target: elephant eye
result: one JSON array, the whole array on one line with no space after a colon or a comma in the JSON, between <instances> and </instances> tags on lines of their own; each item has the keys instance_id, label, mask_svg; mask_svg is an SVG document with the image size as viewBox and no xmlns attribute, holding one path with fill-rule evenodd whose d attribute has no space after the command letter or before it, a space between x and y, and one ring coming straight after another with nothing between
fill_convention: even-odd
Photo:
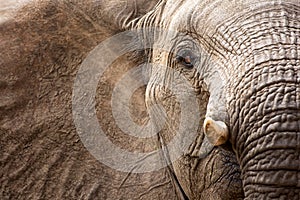
<instances>
[{"instance_id":1,"label":"elephant eye","mask_svg":"<svg viewBox=\"0 0 300 200\"><path fill-rule=\"evenodd\" d=\"M176 56L176 62L181 64L183 65L187 68L193 68L194 64L193 66L195 56L193 56L193 54L189 52L183 52L185 53Z\"/></svg>"}]
</instances>

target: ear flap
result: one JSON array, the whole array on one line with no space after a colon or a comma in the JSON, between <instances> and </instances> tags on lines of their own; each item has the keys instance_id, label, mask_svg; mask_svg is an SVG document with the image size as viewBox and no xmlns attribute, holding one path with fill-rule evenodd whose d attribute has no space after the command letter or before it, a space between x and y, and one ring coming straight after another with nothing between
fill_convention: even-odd
<instances>
[{"instance_id":1,"label":"ear flap","mask_svg":"<svg viewBox=\"0 0 300 200\"><path fill-rule=\"evenodd\" d=\"M152 199L151 194L144 191L153 190L153 185L161 185L156 189L158 194L164 193L167 199L175 199L174 195L168 192L171 183L165 183L165 171L144 175L127 175L123 172L114 171L103 165L93 158L84 147L75 129L72 117L72 92L75 76L80 65L88 53L99 43L122 30L126 24L147 12L157 1L135 0L119 0L115 1L105 0L70 1L66 0L31 0L13 16L9 15L7 20L0 24L0 35L1 39L0 52L1 67L0 80L0 106L0 130L2 139L1 147L4 153L0 155L0 159L4 161L0 171L7 180L3 187L7 188L7 195L13 198L16 185L22 190L26 190L24 199L38 198L39 194L46 196L54 196L58 199L62 199L65 195L72 194L74 198L83 196L87 198L102 199L108 194L116 199L133 199L140 195L147 199ZM119 132L112 124L111 113L107 112L110 102L102 98L103 106L97 114L100 122L114 141L126 143L125 149L135 148L139 143L126 137L115 137ZM121 58L113 64L120 65L121 71L112 67L112 71L121 75L125 71L122 67L127 64L131 66L135 63L125 63L126 58ZM109 83L100 86L98 92L105 97L109 96L113 87ZM121 187L125 182L136 183L141 180L145 181L139 186L135 186L134 190L130 187ZM32 181L34 177L40 177L41 183L32 185ZM47 177L53 177L53 171L56 176L49 182ZM96 107L90 104L85 106ZM111 81L116 77L110 77ZM58 191L53 194L53 190Z\"/></svg>"},{"instance_id":2,"label":"ear flap","mask_svg":"<svg viewBox=\"0 0 300 200\"><path fill-rule=\"evenodd\" d=\"M160 0L120 0L116 1L106 0L102 0L97 4L100 4L100 9L103 10L104 16L105 16L105 20L113 22L118 27L122 29L128 28L130 24L130 23L143 16L153 8L159 1Z\"/></svg>"},{"instance_id":3,"label":"ear flap","mask_svg":"<svg viewBox=\"0 0 300 200\"><path fill-rule=\"evenodd\" d=\"M41 13L40 17L44 18L45 16L52 17L59 13L60 8L63 8L64 12L69 14L67 19L62 17L61 20L67 21L80 17L87 20L97 28L100 28L101 30L110 29L122 31L133 21L143 16L152 9L160 0L119 0L115 1L107 0L88 0L84 1L70 0L61 1L49 0L39 1L35 0L31 0L23 2L18 2L14 0L5 2L2 9L2 15L0 22L3 22L16 19L22 15L22 20L32 19L36 15Z\"/></svg>"}]
</instances>

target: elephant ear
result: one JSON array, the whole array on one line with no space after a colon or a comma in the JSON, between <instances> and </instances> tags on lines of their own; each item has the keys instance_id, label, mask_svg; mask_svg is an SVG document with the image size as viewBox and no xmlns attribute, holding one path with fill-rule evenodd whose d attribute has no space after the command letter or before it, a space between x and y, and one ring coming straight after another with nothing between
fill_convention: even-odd
<instances>
[{"instance_id":1,"label":"elephant ear","mask_svg":"<svg viewBox=\"0 0 300 200\"><path fill-rule=\"evenodd\" d=\"M99 10L102 10L105 17L104 19L107 21L113 22L117 27L124 28L128 28L131 23L142 17L152 9L159 1L160 0L124 0L114 1L108 0L100 1L98 0L100 3L101 1Z\"/></svg>"},{"instance_id":2,"label":"elephant ear","mask_svg":"<svg viewBox=\"0 0 300 200\"><path fill-rule=\"evenodd\" d=\"M140 0L132 1L90 0L84 1L52 0L34 1L26 1L26 5L16 10L0 23L0 36L1 40L0 51L0 125L1 167L0 171L2 183L1 191L9 199L19 199L21 194L24 199L64 199L68 198L77 199L158 199L162 197L175 200L177 195L165 168L156 172L141 174L119 172L100 163L85 149L75 128L72 113L72 94L74 81L79 67L90 51L103 41L111 36L124 30L130 23L143 15L155 5L156 1ZM110 106L110 97L116 80L136 64L130 61L124 56L114 62L104 78L100 80L96 98L102 100L95 105L99 122L112 141L121 146L126 143L125 149L132 151L139 148L146 151L152 148L151 143L144 146L134 138L121 133L114 123ZM135 96L136 108L140 103L143 107L143 92L138 92ZM145 114L136 110L136 116Z\"/></svg>"},{"instance_id":3,"label":"elephant ear","mask_svg":"<svg viewBox=\"0 0 300 200\"><path fill-rule=\"evenodd\" d=\"M74 14L78 16L81 15L81 17L85 18L95 25L98 23L100 25L104 23L108 26L101 26L101 29L109 29L122 30L126 27L133 21L144 15L152 9L160 0L120 0L116 1L104 0L91 0L83 1L69 0L62 2L55 0L46 0L41 2L37 0L27 0L25 1L9 0L6 1L1 1L1 15L0 22L3 23L7 21L12 21L16 20L19 16L23 15L23 20L28 20L38 13L47 13L53 16L55 13L48 12L52 9L54 12L53 6L57 6L59 10L59 8L65 8L67 12L72 11L68 14L70 14L69 19L75 18ZM28 13L30 8L33 12Z\"/></svg>"}]
</instances>

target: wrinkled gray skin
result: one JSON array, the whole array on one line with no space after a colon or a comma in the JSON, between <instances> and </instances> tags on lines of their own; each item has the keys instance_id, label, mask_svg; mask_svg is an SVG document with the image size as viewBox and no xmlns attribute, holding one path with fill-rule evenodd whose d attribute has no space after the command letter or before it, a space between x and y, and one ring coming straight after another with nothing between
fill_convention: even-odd
<instances>
[{"instance_id":1,"label":"wrinkled gray skin","mask_svg":"<svg viewBox=\"0 0 300 200\"><path fill-rule=\"evenodd\" d=\"M299 1L267 1L261 2L257 1L167 1L160 4L158 19L154 24L161 26L169 30L176 30L187 35L177 35L172 37L172 44L169 51L178 54L183 51L191 57L195 55L201 58L192 60L194 65L192 69L183 62L177 62L173 55L165 54L159 50L154 50L153 61L161 63L159 67L154 67L150 81L147 87L146 100L148 107L153 103L162 102L171 118L172 124L177 124L173 113L179 113L178 105L171 100L173 96L165 89L178 78L170 68L177 70L189 80L195 89L194 94L199 95L201 116L225 123L229 129L228 143L235 153L240 167L245 199L299 199L300 191L299 177L300 173L300 113L300 67L299 62L300 6ZM197 199L202 198L198 183L206 183L200 177L204 172L201 167L202 164L206 165L208 158L204 159L200 165L194 168L192 163L201 140L197 140L188 152L180 159L172 165L179 182L187 196L191 199ZM231 181L233 174L226 172L237 165L226 165L222 162L220 168L224 174L214 184L228 184L234 187ZM162 138L169 138L174 129L171 125L169 130L160 132ZM157 83L161 81L165 83L166 87L159 87ZM225 151L220 150L221 158L225 157ZM210 96L205 98L206 91ZM201 55L209 55L209 59ZM229 162L235 163L232 158Z\"/></svg>"},{"instance_id":2,"label":"wrinkled gray skin","mask_svg":"<svg viewBox=\"0 0 300 200\"><path fill-rule=\"evenodd\" d=\"M300 189L300 71L299 67L300 3L296 0L282 1L197 1L129 1L85 1L81 3L77 1L44 1L29 3L11 19L1 24L1 63L0 86L1 94L0 107L1 157L1 199L244 199L299 199ZM162 80L167 87L178 76L171 76L176 71L188 79L199 101L200 114L198 136L187 152L170 166L155 172L143 174L134 174L118 172L103 165L93 158L81 143L72 122L71 98L72 86L77 69L88 52L100 42L112 35L127 29L142 28L146 26L154 26L185 33L185 37L174 37L173 51L185 51L193 48L193 42L200 48L192 51L201 60L194 63L193 68L187 68L182 62L174 61L174 56L155 48L150 54L152 61L163 65L153 67L146 90L141 90L134 101L138 107L132 110L145 118L143 100L144 95L146 107L150 108L153 103L159 103L163 105L168 116L168 126L164 127L155 140L162 145L172 138L178 125L179 106L174 96L163 87L157 87ZM99 121L106 127L111 139L117 143L126 143L128 149L139 147L146 151L152 149L146 145L139 146L140 141L120 134L112 120L109 105L101 102L109 102L109 97L113 84L124 70L148 59L143 55L137 54L134 59L124 56L114 63L115 68L107 73L107 79L102 81L98 91L101 101L97 106ZM204 158L198 151L203 145L204 134L202 127L205 116L225 123L229 131L229 137L226 143L215 147ZM202 62L200 56L209 54L209 59ZM192 42L187 42L186 37L192 37ZM167 155L161 159L168 159Z\"/></svg>"}]
</instances>

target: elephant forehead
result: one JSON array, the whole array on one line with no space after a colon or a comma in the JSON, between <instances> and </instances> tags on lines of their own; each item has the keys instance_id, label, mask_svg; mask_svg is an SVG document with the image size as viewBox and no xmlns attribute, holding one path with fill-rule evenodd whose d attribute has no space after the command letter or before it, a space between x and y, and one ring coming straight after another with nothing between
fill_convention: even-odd
<instances>
[{"instance_id":1,"label":"elephant forehead","mask_svg":"<svg viewBox=\"0 0 300 200\"><path fill-rule=\"evenodd\" d=\"M225 61L227 67L240 65L240 57L245 57L243 50L247 51L251 48L246 48L244 41L248 37L257 36L252 32L265 28L271 30L273 25L280 26L285 26L293 18L298 18L299 14L298 10L300 5L298 0L288 0L284 1L274 0L257 1L259 0L231 1L227 0L221 1L217 0L197 1L186 1L174 6L178 6L175 12L171 4L167 5L167 8L165 12L165 19L172 19L167 26L168 21L163 19L164 25L170 29L185 33L190 34L197 39L197 44L200 44L201 49L212 54L211 59L212 59L223 67ZM255 44L257 48L273 41L272 40L260 39L260 44ZM229 60L221 61L218 60L223 59L224 55L233 57ZM255 62L261 61L261 57L257 57ZM291 40L294 38L283 37ZM239 34L235 33L239 31Z\"/></svg>"},{"instance_id":2,"label":"elephant forehead","mask_svg":"<svg viewBox=\"0 0 300 200\"><path fill-rule=\"evenodd\" d=\"M203 37L208 36L212 36L215 32L219 25L227 21L231 21L242 16L247 12L251 12L255 10L265 9L269 7L273 7L276 5L281 5L288 4L299 5L299 0L288 0L284 1L276 0L267 0L263 1L259 0L234 0L236 1L228 0L190 0L188 1L168 1L164 10L162 17L163 24L168 28L185 32L196 32Z\"/></svg>"}]
</instances>

